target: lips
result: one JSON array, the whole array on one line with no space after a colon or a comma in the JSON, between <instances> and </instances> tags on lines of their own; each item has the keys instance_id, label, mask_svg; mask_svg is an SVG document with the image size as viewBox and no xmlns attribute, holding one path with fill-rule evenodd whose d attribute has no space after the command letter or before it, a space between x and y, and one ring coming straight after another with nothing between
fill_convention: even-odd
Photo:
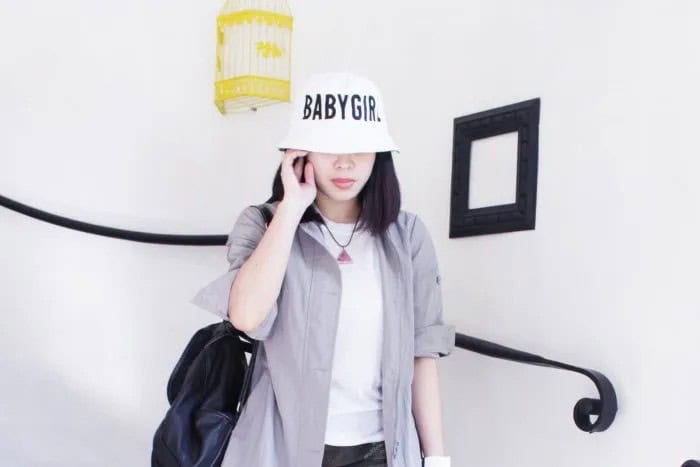
<instances>
[{"instance_id":1,"label":"lips","mask_svg":"<svg viewBox=\"0 0 700 467\"><path fill-rule=\"evenodd\" d=\"M344 178L336 178L332 179L333 184L339 188L345 189L350 187L354 184L355 180L354 179Z\"/></svg>"}]
</instances>

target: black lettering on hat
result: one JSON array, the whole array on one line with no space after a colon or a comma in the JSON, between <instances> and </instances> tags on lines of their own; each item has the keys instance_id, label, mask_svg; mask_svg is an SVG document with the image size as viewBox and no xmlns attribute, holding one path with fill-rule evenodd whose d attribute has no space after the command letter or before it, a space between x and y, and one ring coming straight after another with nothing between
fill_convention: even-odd
<instances>
[{"instance_id":1,"label":"black lettering on hat","mask_svg":"<svg viewBox=\"0 0 700 467\"><path fill-rule=\"evenodd\" d=\"M362 117L362 108L360 104L361 99L359 95L355 94L353 94L351 98L352 117L356 120L360 120ZM357 103L355 102L358 101Z\"/></svg>"},{"instance_id":2,"label":"black lettering on hat","mask_svg":"<svg viewBox=\"0 0 700 467\"><path fill-rule=\"evenodd\" d=\"M338 99L341 105L341 109L342 119L345 119L345 112L346 104L348 99L348 95L344 95L338 94Z\"/></svg>"},{"instance_id":3,"label":"black lettering on hat","mask_svg":"<svg viewBox=\"0 0 700 467\"><path fill-rule=\"evenodd\" d=\"M307 119L310 117L311 113L311 109L312 97L307 94L305 97L305 103L303 115L303 119Z\"/></svg>"},{"instance_id":4,"label":"black lettering on hat","mask_svg":"<svg viewBox=\"0 0 700 467\"><path fill-rule=\"evenodd\" d=\"M322 119L322 101L321 96L320 94L316 94L316 96L313 113L312 120L317 119Z\"/></svg>"},{"instance_id":5,"label":"black lettering on hat","mask_svg":"<svg viewBox=\"0 0 700 467\"><path fill-rule=\"evenodd\" d=\"M331 94L326 94L325 105L325 119L330 119L334 118L336 113L335 106L335 96Z\"/></svg>"},{"instance_id":6,"label":"black lettering on hat","mask_svg":"<svg viewBox=\"0 0 700 467\"><path fill-rule=\"evenodd\" d=\"M375 116L375 101L373 96L369 96L368 100L369 102L369 117L370 121L376 121Z\"/></svg>"},{"instance_id":7,"label":"black lettering on hat","mask_svg":"<svg viewBox=\"0 0 700 467\"><path fill-rule=\"evenodd\" d=\"M340 109L340 118L346 119L346 108L349 98L351 103L352 118L355 120L374 121L382 121L377 111L377 101L373 95L321 94L306 94L305 96L302 119L320 120L337 118L338 110L338 106Z\"/></svg>"}]
</instances>

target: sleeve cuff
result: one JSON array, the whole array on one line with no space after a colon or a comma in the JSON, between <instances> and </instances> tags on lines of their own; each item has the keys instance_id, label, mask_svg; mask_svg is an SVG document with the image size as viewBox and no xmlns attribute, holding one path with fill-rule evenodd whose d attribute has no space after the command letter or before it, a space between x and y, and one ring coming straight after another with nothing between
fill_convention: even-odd
<instances>
[{"instance_id":1,"label":"sleeve cuff","mask_svg":"<svg viewBox=\"0 0 700 467\"><path fill-rule=\"evenodd\" d=\"M237 269L228 272L220 276L199 290L196 294L189 302L212 313L223 319L228 319L228 305L231 286L238 271Z\"/></svg>"},{"instance_id":2,"label":"sleeve cuff","mask_svg":"<svg viewBox=\"0 0 700 467\"><path fill-rule=\"evenodd\" d=\"M444 357L450 355L454 349L455 343L456 330L454 325L442 324L436 324L417 329L415 332L415 343L414 356L419 357Z\"/></svg>"},{"instance_id":3,"label":"sleeve cuff","mask_svg":"<svg viewBox=\"0 0 700 467\"><path fill-rule=\"evenodd\" d=\"M189 302L216 315L223 319L229 320L228 313L228 306L230 294L230 289L237 274L240 269L234 269L220 276L199 290ZM265 340L270 335L278 310L278 302L275 301L270 311L262 322L254 329L245 333L250 337L257 340Z\"/></svg>"}]
</instances>

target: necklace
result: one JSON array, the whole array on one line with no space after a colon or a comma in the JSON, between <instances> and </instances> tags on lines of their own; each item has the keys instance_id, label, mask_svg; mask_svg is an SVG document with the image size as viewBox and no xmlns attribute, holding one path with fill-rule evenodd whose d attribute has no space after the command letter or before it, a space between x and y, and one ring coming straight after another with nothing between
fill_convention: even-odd
<instances>
[{"instance_id":1,"label":"necklace","mask_svg":"<svg viewBox=\"0 0 700 467\"><path fill-rule=\"evenodd\" d=\"M344 247L348 246L351 241L355 231L355 230L360 217L359 214L356 220L348 242L344 245L338 242L333 235L330 229L325 221L321 215L322 221L329 233L331 237L336 244L342 248L342 250L338 256L337 261L342 264L349 264L353 262L352 259Z\"/></svg>"}]
</instances>

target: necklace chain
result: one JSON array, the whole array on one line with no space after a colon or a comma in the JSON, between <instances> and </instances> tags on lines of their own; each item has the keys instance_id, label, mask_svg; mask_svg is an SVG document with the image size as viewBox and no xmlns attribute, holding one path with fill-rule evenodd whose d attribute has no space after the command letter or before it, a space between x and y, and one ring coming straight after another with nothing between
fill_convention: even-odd
<instances>
[{"instance_id":1,"label":"necklace chain","mask_svg":"<svg viewBox=\"0 0 700 467\"><path fill-rule=\"evenodd\" d=\"M344 245L338 242L332 233L331 230L325 221L321 215L321 219L323 223L326 227L331 237L336 244L341 247L344 248L349 245L355 232L357 224L360 218L360 214L356 220L352 231L349 239L347 243ZM360 212L361 214L362 209L361 207Z\"/></svg>"}]
</instances>

